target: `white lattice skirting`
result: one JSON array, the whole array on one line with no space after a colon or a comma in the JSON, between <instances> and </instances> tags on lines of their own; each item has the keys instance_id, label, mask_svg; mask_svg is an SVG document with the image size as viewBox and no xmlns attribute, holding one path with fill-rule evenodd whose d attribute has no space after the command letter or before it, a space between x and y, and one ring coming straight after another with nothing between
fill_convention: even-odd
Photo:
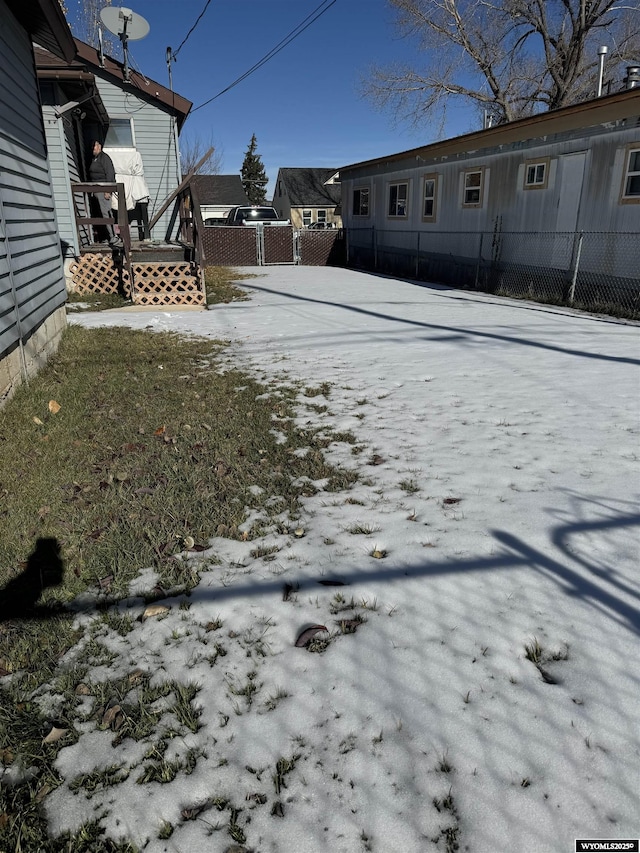
<instances>
[{"instance_id":1,"label":"white lattice skirting","mask_svg":"<svg viewBox=\"0 0 640 853\"><path fill-rule=\"evenodd\" d=\"M87 253L70 267L72 290L78 294L86 293L109 294L120 292L131 297L134 304L147 305L206 305L206 296L202 283L194 265L187 262L161 262L132 264L134 285L132 290L129 274L125 266L116 265L110 253Z\"/></svg>"}]
</instances>

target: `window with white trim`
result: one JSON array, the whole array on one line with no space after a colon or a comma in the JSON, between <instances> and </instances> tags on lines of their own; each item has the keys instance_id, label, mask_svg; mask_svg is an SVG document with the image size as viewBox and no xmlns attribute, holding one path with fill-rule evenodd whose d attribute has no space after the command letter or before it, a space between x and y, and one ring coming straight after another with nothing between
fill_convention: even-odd
<instances>
[{"instance_id":1,"label":"window with white trim","mask_svg":"<svg viewBox=\"0 0 640 853\"><path fill-rule=\"evenodd\" d=\"M434 221L436 217L436 203L437 181L437 174L425 175L424 180L423 204L422 215L423 220L427 220Z\"/></svg>"},{"instance_id":2,"label":"window with white trim","mask_svg":"<svg viewBox=\"0 0 640 853\"><path fill-rule=\"evenodd\" d=\"M353 192L353 216L369 216L369 202L370 192L369 188L355 188Z\"/></svg>"},{"instance_id":3,"label":"window with white trim","mask_svg":"<svg viewBox=\"0 0 640 853\"><path fill-rule=\"evenodd\" d=\"M482 168L475 170L469 170L464 173L464 183L463 206L469 206L478 207L482 204L484 176Z\"/></svg>"},{"instance_id":4,"label":"window with white trim","mask_svg":"<svg viewBox=\"0 0 640 853\"><path fill-rule=\"evenodd\" d=\"M311 224L312 220L312 212L309 208L309 210L303 210L303 227L307 227Z\"/></svg>"},{"instance_id":5,"label":"window with white trim","mask_svg":"<svg viewBox=\"0 0 640 853\"><path fill-rule=\"evenodd\" d=\"M128 118L110 118L109 126L105 138L104 147L111 148L134 148L135 144L132 119Z\"/></svg>"},{"instance_id":6,"label":"window with white trim","mask_svg":"<svg viewBox=\"0 0 640 853\"><path fill-rule=\"evenodd\" d=\"M390 184L388 190L388 207L387 212L389 217L407 218L408 183L404 182L400 183Z\"/></svg>"},{"instance_id":7,"label":"window with white trim","mask_svg":"<svg viewBox=\"0 0 640 853\"><path fill-rule=\"evenodd\" d=\"M537 161L527 161L525 164L524 189L542 189L547 187L548 171L548 159Z\"/></svg>"},{"instance_id":8,"label":"window with white trim","mask_svg":"<svg viewBox=\"0 0 640 853\"><path fill-rule=\"evenodd\" d=\"M622 199L629 201L640 201L640 146L631 148L628 153L626 168L624 179Z\"/></svg>"},{"instance_id":9,"label":"window with white trim","mask_svg":"<svg viewBox=\"0 0 640 853\"><path fill-rule=\"evenodd\" d=\"M321 222L323 223L327 221L327 211L324 209L318 209L316 213L316 220L317 222Z\"/></svg>"}]
</instances>

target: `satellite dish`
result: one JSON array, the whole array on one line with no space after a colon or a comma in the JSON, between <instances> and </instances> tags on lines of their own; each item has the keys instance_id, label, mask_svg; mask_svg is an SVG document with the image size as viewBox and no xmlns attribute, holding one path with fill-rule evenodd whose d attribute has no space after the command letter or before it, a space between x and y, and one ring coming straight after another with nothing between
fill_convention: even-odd
<instances>
[{"instance_id":1,"label":"satellite dish","mask_svg":"<svg viewBox=\"0 0 640 853\"><path fill-rule=\"evenodd\" d=\"M129 81L128 52L127 44L129 40L139 40L143 38L149 33L150 27L146 19L129 8L121 7L106 6L100 12L100 16L103 23L108 30L119 37L122 43L124 58L124 79Z\"/></svg>"},{"instance_id":2,"label":"satellite dish","mask_svg":"<svg viewBox=\"0 0 640 853\"><path fill-rule=\"evenodd\" d=\"M138 40L144 38L149 33L150 27L148 22L140 15L128 8L120 7L106 6L100 12L100 16L106 28L116 35L122 38L123 34L127 39L134 40Z\"/></svg>"}]
</instances>

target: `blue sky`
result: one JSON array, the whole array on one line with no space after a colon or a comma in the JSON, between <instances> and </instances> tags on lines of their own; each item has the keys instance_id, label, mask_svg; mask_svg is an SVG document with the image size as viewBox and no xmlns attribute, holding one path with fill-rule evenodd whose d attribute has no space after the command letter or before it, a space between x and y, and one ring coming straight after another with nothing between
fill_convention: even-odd
<instances>
[{"instance_id":1,"label":"blue sky","mask_svg":"<svg viewBox=\"0 0 640 853\"><path fill-rule=\"evenodd\" d=\"M419 131L392 125L391 115L378 112L359 94L359 82L372 62L390 63L417 55L411 42L397 37L387 0L337 0L307 30L243 82L192 115L184 126L182 137L200 137L205 144L212 140L222 159L220 172L227 174L239 173L252 133L257 135L258 149L270 180L269 197L279 167L337 167L428 143L435 138L432 124ZM234 82L320 6L322 0L213 0L172 66L174 90L198 106ZM151 30L145 39L130 43L131 65L167 87L169 82L165 56L167 45L176 51L205 6L206 0L134 0L112 4L127 6L147 19ZM474 129L474 115L459 110L456 118L446 126L448 136ZM74 3L69 1L71 25L73 29Z\"/></svg>"}]
</instances>

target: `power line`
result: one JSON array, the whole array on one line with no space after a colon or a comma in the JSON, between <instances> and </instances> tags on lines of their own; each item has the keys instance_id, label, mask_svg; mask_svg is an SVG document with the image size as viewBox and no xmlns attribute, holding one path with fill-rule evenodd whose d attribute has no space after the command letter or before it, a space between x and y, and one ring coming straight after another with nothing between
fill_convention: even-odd
<instances>
[{"instance_id":1,"label":"power line","mask_svg":"<svg viewBox=\"0 0 640 853\"><path fill-rule=\"evenodd\" d=\"M205 6L193 25L181 43L178 47L175 52L172 53L172 59L175 61L179 52L196 28L200 21L204 15L207 9L210 4L211 0L206 0Z\"/></svg>"},{"instance_id":2,"label":"power line","mask_svg":"<svg viewBox=\"0 0 640 853\"><path fill-rule=\"evenodd\" d=\"M265 64L287 46L316 21L335 4L338 0L323 0L323 2L312 12L260 60L227 87L214 96L198 106L191 110L191 114L207 105L236 86Z\"/></svg>"}]
</instances>

